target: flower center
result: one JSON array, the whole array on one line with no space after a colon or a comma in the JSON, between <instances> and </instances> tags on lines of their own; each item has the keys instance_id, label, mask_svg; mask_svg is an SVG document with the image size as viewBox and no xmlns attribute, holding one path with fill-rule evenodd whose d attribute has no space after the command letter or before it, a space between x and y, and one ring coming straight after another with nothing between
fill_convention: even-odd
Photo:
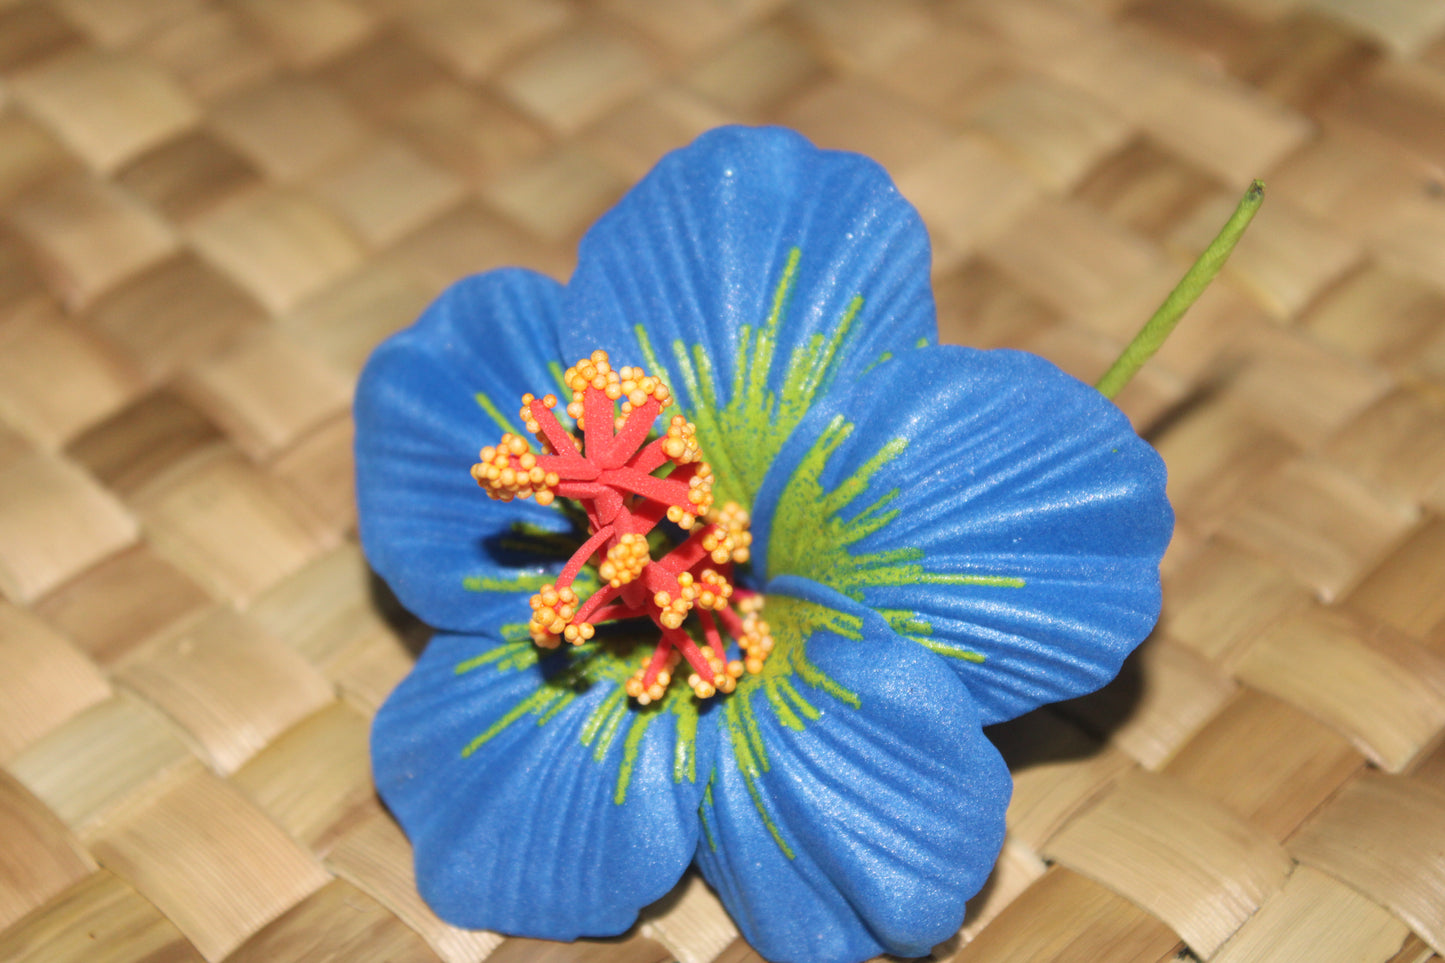
<instances>
[{"instance_id":1,"label":"flower center","mask_svg":"<svg viewBox=\"0 0 1445 963\"><path fill-rule=\"evenodd\" d=\"M612 368L607 353L599 349L567 370L563 379L572 396L566 411L583 435L579 438L556 418L557 396L523 395L520 417L541 448L535 453L526 439L506 432L496 446L484 447L470 473L493 499L533 498L544 507L560 497L578 502L587 516L589 537L567 562L557 579L531 597L530 635L539 648L556 649L563 640L577 646L593 638L597 624L646 617L656 625L661 637L650 659L626 684L627 693L643 705L662 698L678 666L685 661L691 669L687 682L700 699L733 690L743 673L758 674L773 644L767 623L761 620L762 596L736 585L734 567L750 559L750 515L735 502L713 507L713 472L702 456L693 423L675 414L659 434L653 427L672 397L666 384L636 367ZM587 564L594 564L601 587L582 601L572 586ZM648 539L664 518L683 533L677 544L661 552L662 539ZM737 644L737 657L729 660L725 634Z\"/></svg>"}]
</instances>

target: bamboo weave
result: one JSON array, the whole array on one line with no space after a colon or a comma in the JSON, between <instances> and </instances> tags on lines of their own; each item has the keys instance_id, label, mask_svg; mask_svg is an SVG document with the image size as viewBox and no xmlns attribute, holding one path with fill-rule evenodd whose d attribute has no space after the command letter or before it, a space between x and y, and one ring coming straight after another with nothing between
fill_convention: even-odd
<instances>
[{"instance_id":1,"label":"bamboo weave","mask_svg":"<svg viewBox=\"0 0 1445 963\"><path fill-rule=\"evenodd\" d=\"M408 846L369 787L368 717L408 667L425 631L378 594L356 546L347 401L366 352L459 276L511 262L567 277L579 234L665 151L722 122L778 122L884 162L930 226L942 331L951 342L1031 349L1092 381L1151 310L1256 175L1269 183L1266 206L1220 281L1119 403L1168 460L1179 531L1165 563L1165 617L1118 681L1094 696L1038 711L992 732L1017 776L1009 839L995 875L937 961L1425 961L1445 952L1445 28L1439 0L676 0L0 0L0 960L31 963L232 961L755 962L707 887L690 877L623 939L562 945L458 931L438 921L414 895Z\"/></svg>"}]
</instances>

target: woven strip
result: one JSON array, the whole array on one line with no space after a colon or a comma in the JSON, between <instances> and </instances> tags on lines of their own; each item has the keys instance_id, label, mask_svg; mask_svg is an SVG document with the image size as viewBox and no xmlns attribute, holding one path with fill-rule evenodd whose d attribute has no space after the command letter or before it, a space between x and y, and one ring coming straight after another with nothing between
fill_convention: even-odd
<instances>
[{"instance_id":1,"label":"woven strip","mask_svg":"<svg viewBox=\"0 0 1445 963\"><path fill-rule=\"evenodd\" d=\"M459 931L439 921L416 896L407 842L373 794L365 745L370 715L412 662L426 630L379 596L356 544L348 396L366 353L458 276L513 262L566 278L580 233L663 153L719 122L778 122L884 162L929 224L944 339L1038 351L1087 381L1100 373L1256 175L1269 182L1268 202L1222 278L1119 403L1168 461L1179 532L1166 560L1165 617L1117 682L1093 696L1039 711L991 732L1017 776L1008 842L995 875L937 961L1312 961L1420 963L1445 952L1445 166L1445 6L1433 0L555 0L16 0L0 4L0 961L35 963L298 960L598 963L756 963L712 893L690 876L622 939L563 945Z\"/></svg>"}]
</instances>

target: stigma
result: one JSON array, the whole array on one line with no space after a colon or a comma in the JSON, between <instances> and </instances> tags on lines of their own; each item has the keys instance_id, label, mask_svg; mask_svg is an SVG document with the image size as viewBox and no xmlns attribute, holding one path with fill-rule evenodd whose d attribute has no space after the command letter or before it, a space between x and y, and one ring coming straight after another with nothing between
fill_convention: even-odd
<instances>
[{"instance_id":1,"label":"stigma","mask_svg":"<svg viewBox=\"0 0 1445 963\"><path fill-rule=\"evenodd\" d=\"M748 513L735 502L714 506L714 476L697 439L695 426L678 413L656 427L672 398L667 384L637 367L612 368L608 353L599 349L566 370L562 381L570 395L564 409L574 428L566 428L555 412L561 404L556 395L523 395L520 420L539 446L512 432L482 450L470 473L493 500L532 499L545 507L559 498L575 501L586 514L589 535L556 578L531 597L531 639L544 650L591 641L599 624L646 618L655 625L660 638L648 661L626 682L626 693L642 706L661 699L685 662L687 683L699 699L733 691L742 675L760 673L774 642L761 616L762 596L736 585L735 566L748 562L752 538ZM580 573L594 565L599 588L581 600L574 586ZM669 539L664 519L680 534Z\"/></svg>"}]
</instances>

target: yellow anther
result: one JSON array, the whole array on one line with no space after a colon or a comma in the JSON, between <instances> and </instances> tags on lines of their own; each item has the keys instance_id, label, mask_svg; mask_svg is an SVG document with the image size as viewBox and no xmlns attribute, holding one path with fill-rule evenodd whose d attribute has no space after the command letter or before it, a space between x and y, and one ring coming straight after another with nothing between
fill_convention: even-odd
<instances>
[{"instance_id":1,"label":"yellow anther","mask_svg":"<svg viewBox=\"0 0 1445 963\"><path fill-rule=\"evenodd\" d=\"M679 464L686 464L698 461L701 457L701 449L696 439L695 426L680 415L673 415L662 439L662 449L669 458Z\"/></svg>"},{"instance_id":2,"label":"yellow anther","mask_svg":"<svg viewBox=\"0 0 1445 963\"><path fill-rule=\"evenodd\" d=\"M519 417L529 432L537 435L541 430L541 426L530 407L535 398L532 394L528 393L522 396L522 406L519 412Z\"/></svg>"},{"instance_id":3,"label":"yellow anther","mask_svg":"<svg viewBox=\"0 0 1445 963\"><path fill-rule=\"evenodd\" d=\"M729 560L740 564L749 561L752 538L749 513L735 502L727 502L719 510L709 513L707 520L721 530L711 545L705 540L704 545L712 554L713 561L720 565ZM720 557L724 549L727 554L726 558Z\"/></svg>"},{"instance_id":4,"label":"yellow anther","mask_svg":"<svg viewBox=\"0 0 1445 963\"><path fill-rule=\"evenodd\" d=\"M698 591L696 604L705 609L721 609L726 607L733 593L733 586L719 573L711 569L704 569L700 575L699 580L701 587Z\"/></svg>"},{"instance_id":5,"label":"yellow anther","mask_svg":"<svg viewBox=\"0 0 1445 963\"><path fill-rule=\"evenodd\" d=\"M532 453L526 440L511 433L505 433L497 446L487 446L479 452L480 461L471 468L472 477L493 499L504 501L536 495L539 504L550 504L555 496L554 490L561 480L553 473L546 473L537 464L536 454Z\"/></svg>"},{"instance_id":6,"label":"yellow anther","mask_svg":"<svg viewBox=\"0 0 1445 963\"><path fill-rule=\"evenodd\" d=\"M568 630L581 628L568 624L577 613L578 595L569 587L559 588L549 582L530 598L529 603L533 611L529 623L529 633L538 645L545 648L555 648ZM591 637L587 634L581 637L581 641ZM567 635L568 640L573 642L573 636Z\"/></svg>"},{"instance_id":7,"label":"yellow anther","mask_svg":"<svg viewBox=\"0 0 1445 963\"><path fill-rule=\"evenodd\" d=\"M580 645L592 638L595 633L595 627L589 622L578 622L565 625L562 635L571 645Z\"/></svg>"},{"instance_id":8,"label":"yellow anther","mask_svg":"<svg viewBox=\"0 0 1445 963\"><path fill-rule=\"evenodd\" d=\"M634 533L624 533L619 539L607 552L605 558L598 568L598 575L613 588L619 588L634 581L651 561L647 542L644 536Z\"/></svg>"}]
</instances>

